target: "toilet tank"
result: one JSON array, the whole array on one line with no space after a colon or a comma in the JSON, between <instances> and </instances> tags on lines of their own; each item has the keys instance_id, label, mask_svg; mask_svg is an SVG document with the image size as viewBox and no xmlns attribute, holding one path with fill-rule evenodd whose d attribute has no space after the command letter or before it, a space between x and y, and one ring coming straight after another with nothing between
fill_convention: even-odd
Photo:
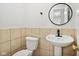
<instances>
[{"instance_id":1,"label":"toilet tank","mask_svg":"<svg viewBox=\"0 0 79 59\"><path fill-rule=\"evenodd\" d=\"M26 37L26 43L27 49L32 50L33 50L37 49L38 43L38 38L34 37Z\"/></svg>"}]
</instances>

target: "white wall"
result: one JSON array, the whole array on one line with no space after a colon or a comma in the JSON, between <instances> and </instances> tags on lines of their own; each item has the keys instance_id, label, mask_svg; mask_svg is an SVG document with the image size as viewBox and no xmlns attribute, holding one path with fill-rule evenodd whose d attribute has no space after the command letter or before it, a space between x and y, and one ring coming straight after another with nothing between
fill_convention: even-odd
<instances>
[{"instance_id":1,"label":"white wall","mask_svg":"<svg viewBox=\"0 0 79 59\"><path fill-rule=\"evenodd\" d=\"M54 28L59 27L55 25L50 22L48 18L48 12L50 8L50 7L54 5L54 3L30 3L22 4L18 3L20 4L14 3L16 4L12 3L13 4L9 3L11 4L5 3L7 4L3 3L5 4L0 4L0 28L14 28L23 27L38 28ZM64 28L74 28L75 27L74 22L75 24L75 15L74 13L73 17L69 23L60 27ZM79 4L69 4L72 8L75 13L76 10L76 6L78 6ZM40 12L43 12L43 15L40 15Z\"/></svg>"},{"instance_id":2,"label":"white wall","mask_svg":"<svg viewBox=\"0 0 79 59\"><path fill-rule=\"evenodd\" d=\"M24 8L29 10L25 12L27 12L26 15L27 16L28 14L28 17L24 19L27 19L27 22L25 22L29 24L29 27L34 27L47 28L57 28L55 27L59 28L59 26L57 26L51 23L48 18L48 14L50 7L54 5L54 3L49 3L51 4L47 3L43 3L45 4L39 3L40 4L35 4L31 3L33 4L26 4L26 7L28 8ZM61 27L64 28L74 28L74 20L75 22L74 18L74 14L73 17L70 22L63 26L60 26L61 29ZM68 4L72 7L73 11L75 11L75 4ZM40 12L43 12L43 15L40 15Z\"/></svg>"},{"instance_id":3,"label":"white wall","mask_svg":"<svg viewBox=\"0 0 79 59\"><path fill-rule=\"evenodd\" d=\"M8 3L10 4L6 3L2 3L2 5L0 2L0 28L6 28L17 27L21 27L25 25L24 23L23 25L24 19L25 21L24 16L24 4L20 4Z\"/></svg>"}]
</instances>

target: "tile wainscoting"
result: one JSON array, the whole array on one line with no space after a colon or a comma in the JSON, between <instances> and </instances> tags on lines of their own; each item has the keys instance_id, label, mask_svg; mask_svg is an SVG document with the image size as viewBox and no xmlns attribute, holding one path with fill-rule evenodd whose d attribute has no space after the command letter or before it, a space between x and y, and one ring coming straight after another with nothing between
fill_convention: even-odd
<instances>
[{"instance_id":1,"label":"tile wainscoting","mask_svg":"<svg viewBox=\"0 0 79 59\"><path fill-rule=\"evenodd\" d=\"M0 56L10 56L14 54L15 53L20 50L28 48L26 47L26 43L25 38L27 36L33 36L39 38L39 42L37 50L34 51L33 55L36 56L54 56L54 46L44 38L49 34L55 34L56 36L57 32L57 29L49 28L17 28L15 29L0 29ZM76 50L75 52L72 48L72 45L71 45L67 47L64 47L62 51L63 51L63 56L71 56L76 55ZM64 35L70 35L74 38L75 42L72 44L76 44L76 38L75 29L61 29L61 34Z\"/></svg>"}]
</instances>

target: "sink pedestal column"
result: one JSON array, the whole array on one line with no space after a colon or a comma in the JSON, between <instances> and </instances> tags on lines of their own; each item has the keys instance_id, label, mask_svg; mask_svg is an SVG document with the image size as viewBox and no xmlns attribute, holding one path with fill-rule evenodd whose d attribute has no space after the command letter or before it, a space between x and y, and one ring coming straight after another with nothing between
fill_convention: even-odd
<instances>
[{"instance_id":1,"label":"sink pedestal column","mask_svg":"<svg viewBox=\"0 0 79 59\"><path fill-rule=\"evenodd\" d=\"M54 56L62 56L62 48L57 46L55 46L54 49Z\"/></svg>"}]
</instances>

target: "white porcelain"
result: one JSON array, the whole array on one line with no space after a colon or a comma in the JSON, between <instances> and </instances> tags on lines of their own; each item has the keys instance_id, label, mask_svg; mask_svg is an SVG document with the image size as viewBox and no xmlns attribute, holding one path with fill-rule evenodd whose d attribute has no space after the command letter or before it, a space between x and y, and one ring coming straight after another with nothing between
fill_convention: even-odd
<instances>
[{"instance_id":1,"label":"white porcelain","mask_svg":"<svg viewBox=\"0 0 79 59\"><path fill-rule=\"evenodd\" d=\"M52 44L56 46L63 47L70 45L74 40L71 36L66 35L62 35L62 37L57 37L56 35L50 34L47 36L46 35L46 40L47 40L52 43Z\"/></svg>"},{"instance_id":2,"label":"white porcelain","mask_svg":"<svg viewBox=\"0 0 79 59\"><path fill-rule=\"evenodd\" d=\"M28 50L32 50L32 51L36 49L37 49L38 42L38 38L32 37L26 37L26 42L27 48Z\"/></svg>"},{"instance_id":3,"label":"white porcelain","mask_svg":"<svg viewBox=\"0 0 79 59\"><path fill-rule=\"evenodd\" d=\"M32 52L34 51L26 50L28 49L19 51L12 56L32 56Z\"/></svg>"},{"instance_id":4,"label":"white porcelain","mask_svg":"<svg viewBox=\"0 0 79 59\"><path fill-rule=\"evenodd\" d=\"M54 44L54 55L57 56L61 56L62 54L62 47L64 47L69 45L75 40L70 36L66 35L62 35L62 37L57 37L56 35L50 34L46 36L46 40L50 42L50 44L51 42L53 46Z\"/></svg>"},{"instance_id":5,"label":"white porcelain","mask_svg":"<svg viewBox=\"0 0 79 59\"><path fill-rule=\"evenodd\" d=\"M38 43L38 38L34 37L25 37L26 39L26 43L27 49L26 50L22 50L15 53L13 56L32 56L33 51L37 49Z\"/></svg>"}]
</instances>

